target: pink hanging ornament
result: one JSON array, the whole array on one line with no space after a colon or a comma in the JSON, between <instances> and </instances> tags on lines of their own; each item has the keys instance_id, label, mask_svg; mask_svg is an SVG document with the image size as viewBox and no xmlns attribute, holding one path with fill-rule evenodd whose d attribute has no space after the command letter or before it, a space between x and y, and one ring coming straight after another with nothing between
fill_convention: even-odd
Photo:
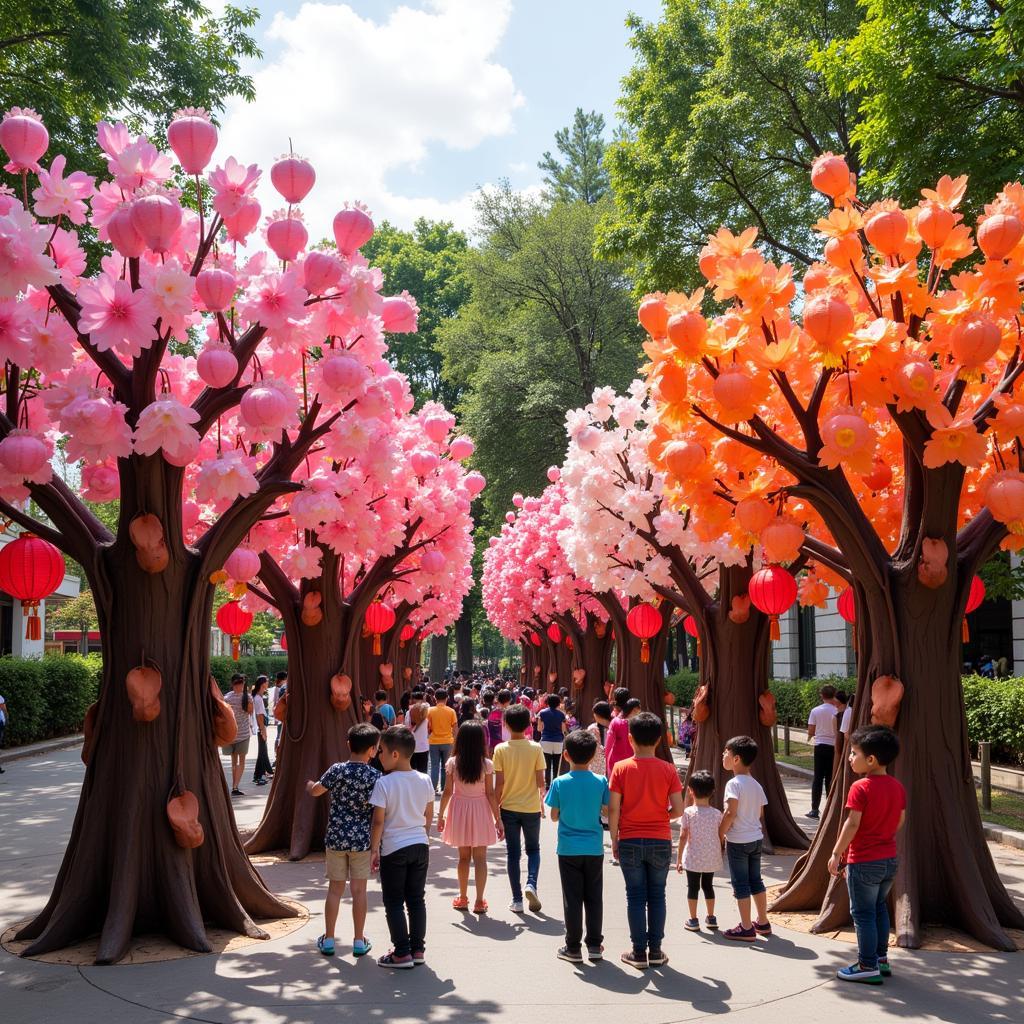
<instances>
[{"instance_id":1,"label":"pink hanging ornament","mask_svg":"<svg viewBox=\"0 0 1024 1024\"><path fill-rule=\"evenodd\" d=\"M179 203L164 193L155 192L137 199L132 203L131 212L132 224L145 241L148 248L156 253L165 253L171 248L174 237L181 225L182 211Z\"/></svg>"},{"instance_id":2,"label":"pink hanging ornament","mask_svg":"<svg viewBox=\"0 0 1024 1024\"><path fill-rule=\"evenodd\" d=\"M198 354L196 366L199 377L209 386L215 388L225 387L232 383L238 373L238 362L234 354L226 347L222 345L212 344L207 346Z\"/></svg>"},{"instance_id":3,"label":"pink hanging ornament","mask_svg":"<svg viewBox=\"0 0 1024 1024\"><path fill-rule=\"evenodd\" d=\"M273 186L289 204L296 204L302 201L311 190L316 180L315 170L307 160L291 154L280 158L272 165L270 175Z\"/></svg>"},{"instance_id":4,"label":"pink hanging ornament","mask_svg":"<svg viewBox=\"0 0 1024 1024\"><path fill-rule=\"evenodd\" d=\"M199 175L204 171L212 156L218 140L218 134L206 111L200 108L187 108L177 111L167 130L167 140L184 172L190 175Z\"/></svg>"},{"instance_id":5,"label":"pink hanging ornament","mask_svg":"<svg viewBox=\"0 0 1024 1024\"><path fill-rule=\"evenodd\" d=\"M333 222L333 230L337 247L340 252L347 257L351 256L363 245L370 240L374 232L374 223L366 211L358 207L344 209L335 215Z\"/></svg>"},{"instance_id":6,"label":"pink hanging ornament","mask_svg":"<svg viewBox=\"0 0 1024 1024\"><path fill-rule=\"evenodd\" d=\"M211 312L223 311L229 308L232 304L237 286L236 278L233 273L223 268L214 266L203 270L196 277L196 290L206 309Z\"/></svg>"}]
</instances>

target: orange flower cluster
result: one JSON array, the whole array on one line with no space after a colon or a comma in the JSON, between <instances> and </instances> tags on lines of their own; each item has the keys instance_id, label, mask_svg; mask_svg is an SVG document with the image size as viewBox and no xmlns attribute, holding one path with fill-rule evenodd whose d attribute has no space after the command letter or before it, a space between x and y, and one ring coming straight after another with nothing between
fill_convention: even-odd
<instances>
[{"instance_id":1,"label":"orange flower cluster","mask_svg":"<svg viewBox=\"0 0 1024 1024\"><path fill-rule=\"evenodd\" d=\"M646 295L638 310L649 361L644 368L657 412L650 457L667 474L672 502L688 508L697 533L715 537L728 528L737 544L759 541L768 560L793 561L804 531L831 544L828 532L799 487L826 469L841 474L890 553L901 533L906 472L953 474L960 489L960 524L985 508L1010 531L1003 547L1024 549L1024 478L1021 439L1024 434L1024 398L1013 393L1021 370L1021 283L1024 278L1024 185L1008 184L986 208L973 233L958 211L968 180L945 176L909 210L888 199L866 207L857 197L855 180L842 157L826 154L814 161L812 184L832 200L832 210L813 227L823 240L822 259L807 269L799 286L789 265L776 266L757 249L754 227L736 235L723 228L710 238L699 259L718 313L705 316L706 291ZM821 600L821 581L841 586L839 578L822 564L802 590L810 604Z\"/></svg>"}]
</instances>

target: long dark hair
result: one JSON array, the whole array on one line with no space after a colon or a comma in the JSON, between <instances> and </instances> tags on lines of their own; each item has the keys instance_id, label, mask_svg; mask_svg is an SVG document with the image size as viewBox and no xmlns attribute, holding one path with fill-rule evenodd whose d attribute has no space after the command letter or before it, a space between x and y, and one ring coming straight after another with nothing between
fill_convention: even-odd
<instances>
[{"instance_id":1,"label":"long dark hair","mask_svg":"<svg viewBox=\"0 0 1024 1024\"><path fill-rule=\"evenodd\" d=\"M483 723L475 718L462 722L456 734L454 745L455 771L460 781L467 785L473 785L483 778L485 771L486 749L486 731Z\"/></svg>"},{"instance_id":2,"label":"long dark hair","mask_svg":"<svg viewBox=\"0 0 1024 1024\"><path fill-rule=\"evenodd\" d=\"M613 699L615 706L620 712L624 710L627 702L630 698L630 694L628 689L624 687L618 687L613 692Z\"/></svg>"},{"instance_id":3,"label":"long dark hair","mask_svg":"<svg viewBox=\"0 0 1024 1024\"><path fill-rule=\"evenodd\" d=\"M250 713L252 706L252 702L244 675L240 674L236 674L232 676L231 683L232 687L238 682L242 682L241 699L241 711L246 714Z\"/></svg>"},{"instance_id":4,"label":"long dark hair","mask_svg":"<svg viewBox=\"0 0 1024 1024\"><path fill-rule=\"evenodd\" d=\"M461 724L478 718L476 702L470 697L466 697L461 700L458 716L458 722Z\"/></svg>"}]
</instances>

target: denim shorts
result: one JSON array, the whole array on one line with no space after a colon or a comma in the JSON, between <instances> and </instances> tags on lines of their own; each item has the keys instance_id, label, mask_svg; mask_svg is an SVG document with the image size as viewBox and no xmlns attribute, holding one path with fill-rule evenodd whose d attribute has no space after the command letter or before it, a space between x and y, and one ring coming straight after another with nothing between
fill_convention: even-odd
<instances>
[{"instance_id":1,"label":"denim shorts","mask_svg":"<svg viewBox=\"0 0 1024 1024\"><path fill-rule=\"evenodd\" d=\"M761 857L763 840L740 843L727 842L727 856L733 890L736 899L742 899L765 892L766 888L761 876Z\"/></svg>"}]
</instances>

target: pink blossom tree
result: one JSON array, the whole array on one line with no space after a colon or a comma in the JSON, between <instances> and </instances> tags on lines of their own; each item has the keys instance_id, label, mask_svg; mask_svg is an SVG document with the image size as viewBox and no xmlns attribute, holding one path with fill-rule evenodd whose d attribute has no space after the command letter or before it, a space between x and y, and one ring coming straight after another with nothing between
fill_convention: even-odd
<instances>
[{"instance_id":1,"label":"pink blossom tree","mask_svg":"<svg viewBox=\"0 0 1024 1024\"><path fill-rule=\"evenodd\" d=\"M100 699L87 718L88 765L73 831L49 903L21 932L30 955L50 951L98 931L97 963L122 959L134 932L158 931L191 950L208 951L207 924L265 938L256 920L293 914L266 889L241 847L215 743L219 708L207 671L213 576L260 521L280 515L275 502L307 489L295 476L317 452L402 399L406 387L385 361L382 326L406 330L416 306L404 297L382 298L381 277L357 252L374 231L371 217L357 206L339 211L332 224L337 253L306 251L307 233L296 206L312 189L316 173L306 161L292 155L275 162L270 177L287 206L265 224L266 250L254 243L262 211L252 195L262 172L229 156L212 165L218 132L202 111L180 111L168 129L169 154L119 124L100 123L97 135L110 172L103 182L67 169L59 153L45 162L48 132L32 111L11 110L0 125L0 140L19 188L0 195L0 348L5 396L0 426L0 512L80 562L94 593L104 649ZM78 231L89 225L107 247L98 270L88 274ZM55 443L80 470L80 486L53 476L48 459ZM118 523L109 530L81 499L121 502ZM25 509L29 497L46 518L38 520ZM189 209L176 181L191 195Z\"/></svg>"}]
</instances>

